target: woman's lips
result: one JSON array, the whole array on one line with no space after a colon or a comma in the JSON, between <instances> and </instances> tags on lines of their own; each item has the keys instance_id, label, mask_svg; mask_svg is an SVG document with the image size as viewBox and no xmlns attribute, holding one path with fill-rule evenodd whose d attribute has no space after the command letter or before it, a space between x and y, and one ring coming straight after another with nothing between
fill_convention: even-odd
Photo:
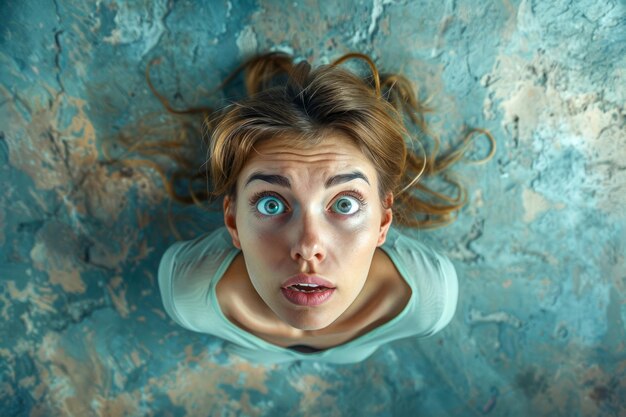
<instances>
[{"instance_id":1,"label":"woman's lips","mask_svg":"<svg viewBox=\"0 0 626 417\"><path fill-rule=\"evenodd\" d=\"M299 291L289 288L282 288L281 290L284 297L292 303L296 305L305 306L317 306L322 304L328 301L333 294L336 289L327 289L320 291L308 292L308 293Z\"/></svg>"},{"instance_id":2,"label":"woman's lips","mask_svg":"<svg viewBox=\"0 0 626 417\"><path fill-rule=\"evenodd\" d=\"M286 281L282 283L281 288L287 288L294 285L301 284L312 284L332 289L336 288L334 284L327 280L321 277L314 275L310 275L301 273L291 277Z\"/></svg>"}]
</instances>

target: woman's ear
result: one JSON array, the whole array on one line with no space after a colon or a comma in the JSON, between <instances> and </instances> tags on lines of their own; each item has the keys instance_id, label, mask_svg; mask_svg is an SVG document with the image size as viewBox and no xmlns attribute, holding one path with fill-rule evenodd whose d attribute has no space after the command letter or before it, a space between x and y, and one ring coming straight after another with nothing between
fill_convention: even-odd
<instances>
[{"instance_id":1,"label":"woman's ear","mask_svg":"<svg viewBox=\"0 0 626 417\"><path fill-rule=\"evenodd\" d=\"M233 245L240 250L241 248L236 222L236 200L230 196L225 196L223 202L224 221L225 225L231 236Z\"/></svg>"},{"instance_id":2,"label":"woman's ear","mask_svg":"<svg viewBox=\"0 0 626 417\"><path fill-rule=\"evenodd\" d=\"M376 246L381 246L385 242L388 231L392 223L393 217L392 209L393 201L393 193L389 192L386 196L384 203L383 201L382 210L381 223L379 233L379 238Z\"/></svg>"}]
</instances>

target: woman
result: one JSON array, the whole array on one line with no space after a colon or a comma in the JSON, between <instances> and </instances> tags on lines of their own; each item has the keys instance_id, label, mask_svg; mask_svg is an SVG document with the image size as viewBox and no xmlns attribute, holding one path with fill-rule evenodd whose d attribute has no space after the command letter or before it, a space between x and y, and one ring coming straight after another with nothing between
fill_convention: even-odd
<instances>
[{"instance_id":1,"label":"woman","mask_svg":"<svg viewBox=\"0 0 626 417\"><path fill-rule=\"evenodd\" d=\"M457 302L457 275L449 259L391 226L393 221L408 227L426 227L443 224L464 204L464 194L453 200L416 182L423 173L434 175L462 156L460 151L436 160L437 142L430 156L417 154L405 141L410 137L401 112L424 129L422 114L426 109L417 102L408 81L399 75L379 75L373 62L362 54L349 54L332 64L312 69L305 61L295 65L290 56L272 53L253 58L241 67L247 71L246 85L250 96L224 109L217 120L208 120L210 177L213 196L223 196L224 227L189 241L177 242L166 251L159 266L159 283L166 311L181 327L215 335L228 341L227 350L256 363L277 363L298 360L314 360L335 363L359 362L373 353L381 344L401 338L430 336L444 328L453 318ZM354 57L366 60L374 73L370 83L338 65L345 60Z\"/></svg>"}]
</instances>

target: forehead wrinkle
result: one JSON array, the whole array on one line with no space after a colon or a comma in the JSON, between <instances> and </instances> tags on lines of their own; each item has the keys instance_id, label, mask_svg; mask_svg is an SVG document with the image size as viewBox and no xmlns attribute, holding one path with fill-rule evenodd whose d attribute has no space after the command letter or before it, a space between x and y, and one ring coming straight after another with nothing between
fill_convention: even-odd
<instances>
[{"instance_id":1,"label":"forehead wrinkle","mask_svg":"<svg viewBox=\"0 0 626 417\"><path fill-rule=\"evenodd\" d=\"M367 159L363 156L356 156L347 154L333 153L328 153L318 154L313 157L292 152L275 152L275 153L263 155L255 155L255 157L249 160L244 169L247 173L260 171L268 175L283 175L291 179L303 170L307 170L309 172L322 170L329 177L345 169L356 168L362 170L367 166ZM270 163L270 167L265 166ZM293 164L297 164L296 168Z\"/></svg>"},{"instance_id":2,"label":"forehead wrinkle","mask_svg":"<svg viewBox=\"0 0 626 417\"><path fill-rule=\"evenodd\" d=\"M255 156L269 156L273 155L296 156L302 156L306 157L317 156L322 157L329 156L332 158L342 154L347 157L356 156L364 156L360 148L350 140L342 136L334 136L330 137L326 137L318 143L306 145L300 145L288 140L281 140L265 141L254 147Z\"/></svg>"},{"instance_id":3,"label":"forehead wrinkle","mask_svg":"<svg viewBox=\"0 0 626 417\"><path fill-rule=\"evenodd\" d=\"M280 142L266 142L255 148L255 151L240 174L240 181L245 181L253 173L260 172L264 175L279 175L288 179L293 189L309 189L318 182L323 188L333 176L340 175L349 175L359 170L370 181L355 181L369 184L371 187L375 187L378 179L378 174L372 163L356 145L343 140L336 142L332 140L326 140L315 146L300 148L286 145ZM343 181L334 181L338 183Z\"/></svg>"},{"instance_id":4,"label":"forehead wrinkle","mask_svg":"<svg viewBox=\"0 0 626 417\"><path fill-rule=\"evenodd\" d=\"M294 161L308 163L314 163L337 162L353 160L361 160L364 158L349 154L328 152L324 153L304 154L297 152L290 152L282 151L280 152L273 152L270 154L259 154L254 156L250 161L250 163L265 161L281 161L292 162Z\"/></svg>"}]
</instances>

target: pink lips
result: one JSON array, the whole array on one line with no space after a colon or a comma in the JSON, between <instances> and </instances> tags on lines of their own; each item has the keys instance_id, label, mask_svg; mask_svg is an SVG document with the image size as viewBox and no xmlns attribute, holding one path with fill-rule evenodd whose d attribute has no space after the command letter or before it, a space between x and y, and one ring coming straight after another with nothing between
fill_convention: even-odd
<instances>
[{"instance_id":1,"label":"pink lips","mask_svg":"<svg viewBox=\"0 0 626 417\"><path fill-rule=\"evenodd\" d=\"M292 303L296 305L313 307L318 306L328 301L335 291L335 289L327 289L320 291L313 291L308 293L302 292L289 288L281 288L281 291L284 297Z\"/></svg>"},{"instance_id":2,"label":"pink lips","mask_svg":"<svg viewBox=\"0 0 626 417\"><path fill-rule=\"evenodd\" d=\"M293 285L300 284L313 284L324 287L332 289L336 287L330 282L320 277L313 275L299 274L292 277L286 281L282 284L282 288L287 288Z\"/></svg>"}]
</instances>

